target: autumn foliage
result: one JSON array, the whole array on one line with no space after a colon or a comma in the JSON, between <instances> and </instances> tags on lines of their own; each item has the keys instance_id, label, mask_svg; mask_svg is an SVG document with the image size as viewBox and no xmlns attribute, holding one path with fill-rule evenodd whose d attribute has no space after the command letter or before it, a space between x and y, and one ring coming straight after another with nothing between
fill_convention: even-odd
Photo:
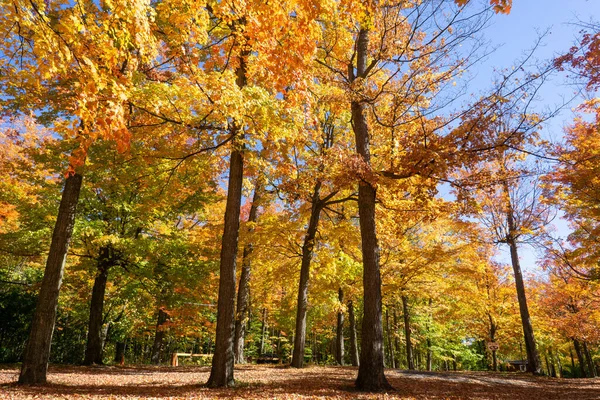
<instances>
[{"instance_id":1,"label":"autumn foliage","mask_svg":"<svg viewBox=\"0 0 600 400\"><path fill-rule=\"evenodd\" d=\"M317 379L314 364L341 365L322 370L354 383L358 391L375 392L411 387L407 395L428 395L397 369L437 371L526 369L535 374L570 377L596 377L598 360L600 192L600 99L600 35L596 24L585 25L577 44L552 61L531 65L532 53L496 70L489 88L472 94L467 81L486 51L481 42L491 18L510 18L511 0L360 2L342 0L247 2L169 0L157 2L142 0L86 2L21 0L0 2L0 211L0 362L22 362L20 383L46 383L47 362L96 364L211 364L210 370L182 369L186 383L171 381L162 367L148 369L174 386L173 395L188 395L182 386L207 382L210 388L243 385L233 393L249 397L266 379L269 395L276 395L269 378L298 395L317 395L320 389L313 385L305 391L287 380ZM545 125L559 112L538 106L538 94L553 74L579 86L584 96L560 143L549 143ZM534 246L542 256L538 265L521 265L524 246ZM255 362L290 364L309 372L240 365ZM569 232L556 232L551 224L556 214L569 225ZM339 386L325 382L322 395L339 395ZM15 394L28 395L28 389L9 387ZM432 389L436 397L453 382ZM466 375L468 390L480 390ZM102 376L100 386L112 385L111 378ZM129 371L110 367L111 375ZM514 389L517 397L534 393Z\"/></svg>"}]
</instances>

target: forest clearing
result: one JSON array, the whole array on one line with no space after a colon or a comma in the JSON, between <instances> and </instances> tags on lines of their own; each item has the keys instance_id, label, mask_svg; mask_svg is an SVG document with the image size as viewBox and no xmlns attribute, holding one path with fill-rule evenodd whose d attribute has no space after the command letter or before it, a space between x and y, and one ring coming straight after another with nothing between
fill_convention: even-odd
<instances>
[{"instance_id":1,"label":"forest clearing","mask_svg":"<svg viewBox=\"0 0 600 400\"><path fill-rule=\"evenodd\" d=\"M600 337L600 0L0 0L0 367L0 395L10 398L106 397L229 398L599 398Z\"/></svg>"},{"instance_id":2,"label":"forest clearing","mask_svg":"<svg viewBox=\"0 0 600 400\"><path fill-rule=\"evenodd\" d=\"M310 366L301 370L282 366L252 366L236 366L236 377L239 381L235 388L223 389L208 389L201 384L208 379L209 367L155 367L149 366L127 367L82 367L50 366L48 384L41 386L18 386L14 384L19 371L17 367L0 367L0 399L56 398L61 399L109 399L113 398L136 399L210 399L214 398L241 399L306 399L310 398L357 399L386 399L419 400L423 399L528 400L579 400L600 398L600 379L571 380L543 377L536 377L521 373L464 372L433 372L386 371L386 376L395 389L386 393L372 394L357 392L353 384L357 369L350 367L324 367Z\"/></svg>"}]
</instances>

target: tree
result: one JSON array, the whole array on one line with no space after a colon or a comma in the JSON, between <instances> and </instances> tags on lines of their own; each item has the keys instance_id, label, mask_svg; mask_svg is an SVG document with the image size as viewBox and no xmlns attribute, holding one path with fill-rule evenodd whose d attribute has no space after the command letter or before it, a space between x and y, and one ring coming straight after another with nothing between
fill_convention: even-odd
<instances>
[{"instance_id":1,"label":"tree","mask_svg":"<svg viewBox=\"0 0 600 400\"><path fill-rule=\"evenodd\" d=\"M234 337L234 349L235 363L245 363L244 352L244 340L249 310L249 297L251 266L251 259L254 248L251 236L248 242L244 245L242 260L242 269L239 281L236 308L235 330ZM248 215L248 235L252 236L258 216L258 208L260 204L264 189L262 179L262 177L257 177L252 201Z\"/></svg>"},{"instance_id":2,"label":"tree","mask_svg":"<svg viewBox=\"0 0 600 400\"><path fill-rule=\"evenodd\" d=\"M432 39L426 39L421 33L427 30L427 22L435 21L437 8L428 9L429 3L380 5L371 3L354 7L344 4L346 18L342 23L330 23L331 31L324 35L317 61L331 72L331 77L347 90L353 131L355 136L356 156L354 167L359 187L358 200L363 261L364 317L362 328L361 360L356 385L359 390L372 391L388 390L390 386L384 375L383 339L380 266L375 217L378 163L373 159L371 146L378 144L376 132L395 129L409 121L421 121L419 117L422 113L421 102L427 102L436 95L440 85L460 68L462 61L447 68L440 74L431 74L440 67L436 64L468 36L482 27L477 17L462 19L465 31L449 39L434 34ZM428 175L427 166L422 164L423 157L417 150L414 164L405 160L382 175L405 178L419 174ZM437 32L450 32L455 28L454 17L446 19L449 29L430 26ZM499 10L509 2L492 2ZM377 110L379 106L389 110L384 117ZM459 10L452 10L450 14L458 16ZM399 172L399 166L408 168ZM426 144L426 153L431 148ZM406 75L407 68L412 71ZM428 111L433 112L434 105ZM398 144L393 143L392 150ZM408 135L401 140L409 139Z\"/></svg>"},{"instance_id":3,"label":"tree","mask_svg":"<svg viewBox=\"0 0 600 400\"><path fill-rule=\"evenodd\" d=\"M74 137L80 146L70 146L73 151L46 265L45 277L42 284L21 371L19 383L45 383L47 366L65 260L71 238L77 203L82 181L81 169L87 149L93 140L100 136L112 137L122 144L126 143L128 136L123 116L125 112L123 98L129 90L131 82L127 75L127 60L134 63L154 54L154 42L149 34L148 4L135 1L131 8L101 10L97 4L87 4L85 12L78 6L65 7L55 3L34 4L27 2L3 4L0 30L5 39L0 50L0 62L4 73L0 84L7 98L2 110L21 110L24 106L40 110L40 120L51 121L56 129L68 138ZM133 57L128 48L116 45L122 39L140 51ZM113 27L113 39L104 34L104 21ZM62 114L70 115L64 121L57 120ZM93 18L87 29L82 29ZM134 30L139 34L130 36Z\"/></svg>"},{"instance_id":4,"label":"tree","mask_svg":"<svg viewBox=\"0 0 600 400\"><path fill-rule=\"evenodd\" d=\"M600 199L600 190L597 179L599 169L597 141L599 136L598 125L600 121L600 101L594 95L600 87L600 35L598 31L598 24L589 24L584 26L579 43L571 48L568 53L555 59L555 66L560 70L568 70L577 83L582 85L587 98L577 108L578 114L571 125L567 127L565 134L565 143L554 146L551 150L551 155L560 161L546 177L546 197L563 211L572 231L566 240L556 240L548 244L548 255L555 260L554 267L560 267L583 279L598 279L597 263L600 258L596 249L596 239L598 232L598 206Z\"/></svg>"},{"instance_id":5,"label":"tree","mask_svg":"<svg viewBox=\"0 0 600 400\"><path fill-rule=\"evenodd\" d=\"M352 193L347 194L348 190L342 191L344 184L336 181L339 173L331 158L335 152L344 152L347 130L341 121L342 117L334 105L326 103L328 88L335 92L335 88L321 87L317 91L323 92L314 102L313 111L318 122L315 126L309 126L313 132L301 146L306 150L301 153L308 156L306 162L307 168L297 172L297 178L293 185L291 196L302 197L310 207L309 220L303 240L301 254L301 263L298 290L296 325L294 336L294 348L291 366L301 368L304 362L308 303L308 293L312 259L317 240L321 215L325 211L338 204L355 199ZM302 190L312 183L312 190ZM326 105L319 106L321 98Z\"/></svg>"}]
</instances>

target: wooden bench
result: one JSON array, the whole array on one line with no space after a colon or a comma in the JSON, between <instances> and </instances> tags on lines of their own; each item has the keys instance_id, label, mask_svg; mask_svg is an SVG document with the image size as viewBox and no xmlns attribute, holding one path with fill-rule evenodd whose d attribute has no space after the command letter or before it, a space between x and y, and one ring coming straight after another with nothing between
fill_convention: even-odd
<instances>
[{"instance_id":1,"label":"wooden bench","mask_svg":"<svg viewBox=\"0 0 600 400\"><path fill-rule=\"evenodd\" d=\"M203 354L183 353L172 353L171 362L171 366L178 366L178 361L179 357L212 357L212 354Z\"/></svg>"}]
</instances>

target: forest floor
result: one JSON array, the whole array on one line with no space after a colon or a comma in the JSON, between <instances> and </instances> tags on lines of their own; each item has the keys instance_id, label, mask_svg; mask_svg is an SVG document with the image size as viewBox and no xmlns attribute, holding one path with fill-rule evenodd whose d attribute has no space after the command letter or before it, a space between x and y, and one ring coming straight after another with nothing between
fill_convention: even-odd
<instances>
[{"instance_id":1,"label":"forest floor","mask_svg":"<svg viewBox=\"0 0 600 400\"><path fill-rule=\"evenodd\" d=\"M210 367L159 367L137 366L125 367L105 366L95 367L63 366L54 365L49 368L48 384L40 386L17 386L18 365L0 365L0 399L113 399L117 398L136 399L204 399L208 398L247 399L294 399L317 398L356 399L509 399L513 400L538 399L600 399L600 379L560 379L544 377L535 377L520 373L454 372L411 372L396 370L387 370L386 375L396 391L383 394L366 394L355 391L353 385L357 368L347 367L309 367L300 370L279 366L261 366L251 365L237 366L235 371L236 387L231 389L209 389L202 386L208 379Z\"/></svg>"}]
</instances>

